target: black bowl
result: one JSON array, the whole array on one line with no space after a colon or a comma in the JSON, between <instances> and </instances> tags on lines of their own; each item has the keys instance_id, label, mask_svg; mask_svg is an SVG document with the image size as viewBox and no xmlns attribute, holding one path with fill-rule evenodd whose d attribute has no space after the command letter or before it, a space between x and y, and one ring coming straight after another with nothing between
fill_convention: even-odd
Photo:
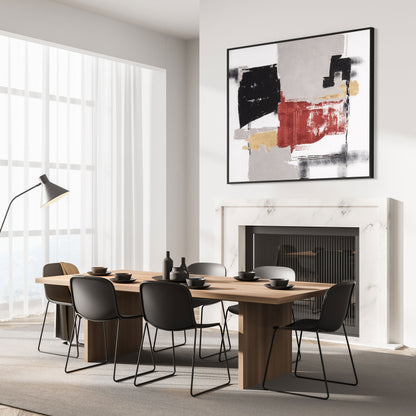
<instances>
[{"instance_id":1,"label":"black bowl","mask_svg":"<svg viewBox=\"0 0 416 416\"><path fill-rule=\"evenodd\" d=\"M243 280L253 280L256 275L255 271L239 271L238 274L239 278Z\"/></svg>"},{"instance_id":2,"label":"black bowl","mask_svg":"<svg viewBox=\"0 0 416 416\"><path fill-rule=\"evenodd\" d=\"M187 279L186 278L186 282L189 287L200 287L204 286L205 282L205 279L202 277L191 277Z\"/></svg>"},{"instance_id":3,"label":"black bowl","mask_svg":"<svg viewBox=\"0 0 416 416\"><path fill-rule=\"evenodd\" d=\"M91 267L91 271L95 274L106 274L107 270L107 267L102 267L94 266L96 267Z\"/></svg>"},{"instance_id":4,"label":"black bowl","mask_svg":"<svg viewBox=\"0 0 416 416\"><path fill-rule=\"evenodd\" d=\"M121 281L129 281L131 278L132 274L131 273L127 273L121 272L119 273L115 273L115 279Z\"/></svg>"},{"instance_id":5,"label":"black bowl","mask_svg":"<svg viewBox=\"0 0 416 416\"><path fill-rule=\"evenodd\" d=\"M270 281L270 286L277 287L285 287L287 286L289 281L288 279L276 278L271 278Z\"/></svg>"}]
</instances>

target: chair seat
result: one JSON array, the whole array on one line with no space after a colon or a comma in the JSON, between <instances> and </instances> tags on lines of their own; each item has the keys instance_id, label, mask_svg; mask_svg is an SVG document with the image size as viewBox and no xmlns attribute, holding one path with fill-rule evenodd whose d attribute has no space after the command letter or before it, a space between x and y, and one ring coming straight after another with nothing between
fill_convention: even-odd
<instances>
[{"instance_id":1,"label":"chair seat","mask_svg":"<svg viewBox=\"0 0 416 416\"><path fill-rule=\"evenodd\" d=\"M123 319L133 319L143 317L143 315L142 314L139 314L135 315L120 315L120 318Z\"/></svg>"},{"instance_id":2,"label":"chair seat","mask_svg":"<svg viewBox=\"0 0 416 416\"><path fill-rule=\"evenodd\" d=\"M286 329L289 330L310 331L314 331L318 330L318 324L319 320L315 319L303 319L294 322L288 325L282 327L276 326L274 328Z\"/></svg>"},{"instance_id":3,"label":"chair seat","mask_svg":"<svg viewBox=\"0 0 416 416\"><path fill-rule=\"evenodd\" d=\"M220 300L214 299L196 298L192 298L192 307L194 308L202 306L207 306L215 304L220 302Z\"/></svg>"},{"instance_id":4,"label":"chair seat","mask_svg":"<svg viewBox=\"0 0 416 416\"><path fill-rule=\"evenodd\" d=\"M239 305L237 304L233 305L232 305L228 307L228 311L234 314L239 315Z\"/></svg>"},{"instance_id":5,"label":"chair seat","mask_svg":"<svg viewBox=\"0 0 416 416\"><path fill-rule=\"evenodd\" d=\"M160 326L160 327L157 328L158 330L171 331L175 332L179 331L183 331L190 330L197 328L199 329L215 327L215 326L219 326L221 324L218 322L214 322L212 323L200 324L196 323L195 325L189 326L179 327L174 329Z\"/></svg>"},{"instance_id":6,"label":"chair seat","mask_svg":"<svg viewBox=\"0 0 416 416\"><path fill-rule=\"evenodd\" d=\"M198 324L196 324L196 327L200 329L203 328L208 328L216 326L219 326L220 325L219 322L214 322L214 323ZM192 329L191 327L190 329Z\"/></svg>"},{"instance_id":7,"label":"chair seat","mask_svg":"<svg viewBox=\"0 0 416 416\"><path fill-rule=\"evenodd\" d=\"M64 306L71 307L73 306L72 302L63 302L54 300L50 300L48 301L54 304Z\"/></svg>"}]
</instances>

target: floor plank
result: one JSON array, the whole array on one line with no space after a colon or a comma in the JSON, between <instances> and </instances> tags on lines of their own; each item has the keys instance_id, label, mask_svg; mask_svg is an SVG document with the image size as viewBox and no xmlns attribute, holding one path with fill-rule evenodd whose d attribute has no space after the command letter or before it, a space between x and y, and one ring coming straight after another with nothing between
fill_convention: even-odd
<instances>
[{"instance_id":1,"label":"floor plank","mask_svg":"<svg viewBox=\"0 0 416 416\"><path fill-rule=\"evenodd\" d=\"M37 413L34 413L19 409L6 406L0 404L0 416L41 416Z\"/></svg>"}]
</instances>

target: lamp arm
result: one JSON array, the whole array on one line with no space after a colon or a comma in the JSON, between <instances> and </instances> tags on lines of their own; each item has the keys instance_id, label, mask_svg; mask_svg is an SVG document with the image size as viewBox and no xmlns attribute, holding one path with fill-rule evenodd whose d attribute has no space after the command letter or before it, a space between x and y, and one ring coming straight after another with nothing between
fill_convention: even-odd
<instances>
[{"instance_id":1,"label":"lamp arm","mask_svg":"<svg viewBox=\"0 0 416 416\"><path fill-rule=\"evenodd\" d=\"M0 227L0 234L2 230L6 219L11 206L14 200L26 193L35 188L41 185L43 183L39 183L35 185L21 193L15 196L10 202L7 209L2 223Z\"/></svg>"}]
</instances>

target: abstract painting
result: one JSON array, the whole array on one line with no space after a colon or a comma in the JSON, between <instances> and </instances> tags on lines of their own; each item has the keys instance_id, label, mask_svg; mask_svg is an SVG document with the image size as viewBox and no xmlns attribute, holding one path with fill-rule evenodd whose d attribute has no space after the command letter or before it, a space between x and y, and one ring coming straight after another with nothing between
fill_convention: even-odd
<instances>
[{"instance_id":1,"label":"abstract painting","mask_svg":"<svg viewBox=\"0 0 416 416\"><path fill-rule=\"evenodd\" d=\"M228 183L326 179L366 178L373 177L373 58L374 28L366 28L344 32L228 49L228 179Z\"/></svg>"}]
</instances>

